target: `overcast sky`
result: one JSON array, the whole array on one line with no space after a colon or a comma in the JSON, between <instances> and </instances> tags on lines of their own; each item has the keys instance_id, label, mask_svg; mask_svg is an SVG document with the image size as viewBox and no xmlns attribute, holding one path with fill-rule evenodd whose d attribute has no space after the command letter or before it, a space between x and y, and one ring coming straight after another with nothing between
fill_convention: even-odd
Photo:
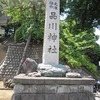
<instances>
[{"instance_id":1,"label":"overcast sky","mask_svg":"<svg viewBox=\"0 0 100 100\"><path fill-rule=\"evenodd\" d=\"M96 29L95 34L100 36L100 31L100 29L97 29L96 27L95 31ZM99 38L96 42L99 44L100 44L100 37Z\"/></svg>"}]
</instances>

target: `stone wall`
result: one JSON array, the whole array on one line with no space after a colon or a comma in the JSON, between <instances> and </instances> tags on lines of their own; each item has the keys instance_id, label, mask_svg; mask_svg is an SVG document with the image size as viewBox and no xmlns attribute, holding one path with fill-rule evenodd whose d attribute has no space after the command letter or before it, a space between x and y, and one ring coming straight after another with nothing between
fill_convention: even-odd
<instances>
[{"instance_id":1,"label":"stone wall","mask_svg":"<svg viewBox=\"0 0 100 100\"><path fill-rule=\"evenodd\" d=\"M95 100L93 92L93 85L95 81L93 79L89 78L67 78L61 77L63 78L59 77L31 77L19 75L15 77L14 76L14 81L15 85L14 90L14 94L12 98L12 100Z\"/></svg>"}]
</instances>

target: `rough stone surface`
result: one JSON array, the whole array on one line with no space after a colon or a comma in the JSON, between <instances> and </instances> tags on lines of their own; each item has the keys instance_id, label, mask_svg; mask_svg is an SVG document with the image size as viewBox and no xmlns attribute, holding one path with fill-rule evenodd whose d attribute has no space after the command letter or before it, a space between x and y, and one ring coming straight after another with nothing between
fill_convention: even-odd
<instances>
[{"instance_id":1,"label":"rough stone surface","mask_svg":"<svg viewBox=\"0 0 100 100\"><path fill-rule=\"evenodd\" d=\"M87 92L85 93L93 92L93 86L91 85L22 85L19 84L15 85L14 89L15 93L45 93L43 94L48 93L74 93Z\"/></svg>"},{"instance_id":2,"label":"rough stone surface","mask_svg":"<svg viewBox=\"0 0 100 100\"><path fill-rule=\"evenodd\" d=\"M22 94L21 96L21 100L45 100L45 95L43 94L30 94L26 95Z\"/></svg>"},{"instance_id":3,"label":"rough stone surface","mask_svg":"<svg viewBox=\"0 0 100 100\"><path fill-rule=\"evenodd\" d=\"M21 94L13 94L11 100L23 100L21 98Z\"/></svg>"},{"instance_id":4,"label":"rough stone surface","mask_svg":"<svg viewBox=\"0 0 100 100\"><path fill-rule=\"evenodd\" d=\"M53 64L39 64L38 67L39 72L40 71L42 76L51 77L65 77L66 74L69 70L70 72L70 67L66 65L60 65L62 64L57 65Z\"/></svg>"},{"instance_id":5,"label":"rough stone surface","mask_svg":"<svg viewBox=\"0 0 100 100\"><path fill-rule=\"evenodd\" d=\"M15 96L16 98L11 99L13 100L95 100L94 96L92 95L94 94L88 93L74 93L66 94L62 94L58 93L60 94L19 94L21 95L15 94Z\"/></svg>"},{"instance_id":6,"label":"rough stone surface","mask_svg":"<svg viewBox=\"0 0 100 100\"><path fill-rule=\"evenodd\" d=\"M91 78L73 78L59 77L29 77L24 74L20 74L16 76L15 75L14 79L13 79L15 84L31 85L35 84L39 85L48 84L46 85L50 84L55 85L59 84L68 85L66 84L73 85L81 85L79 84L84 85L93 85L95 82L95 80Z\"/></svg>"},{"instance_id":7,"label":"rough stone surface","mask_svg":"<svg viewBox=\"0 0 100 100\"><path fill-rule=\"evenodd\" d=\"M41 77L41 72L31 72L30 74L29 72L27 76L32 77Z\"/></svg>"},{"instance_id":8,"label":"rough stone surface","mask_svg":"<svg viewBox=\"0 0 100 100\"><path fill-rule=\"evenodd\" d=\"M90 78L70 78L54 77L29 77L24 74L20 74L22 75L19 75L15 77L14 78L15 87L14 88L14 95L12 100L95 100L95 98L93 92L93 86L95 82L95 80Z\"/></svg>"},{"instance_id":9,"label":"rough stone surface","mask_svg":"<svg viewBox=\"0 0 100 100\"><path fill-rule=\"evenodd\" d=\"M71 78L81 78L82 77L81 74L74 72L68 72L67 74L66 72L66 77Z\"/></svg>"},{"instance_id":10,"label":"rough stone surface","mask_svg":"<svg viewBox=\"0 0 100 100\"><path fill-rule=\"evenodd\" d=\"M37 66L38 66L35 60L34 60L30 58L26 58L26 59L23 64L24 65L22 65L25 72L25 73L36 72L37 70Z\"/></svg>"}]
</instances>

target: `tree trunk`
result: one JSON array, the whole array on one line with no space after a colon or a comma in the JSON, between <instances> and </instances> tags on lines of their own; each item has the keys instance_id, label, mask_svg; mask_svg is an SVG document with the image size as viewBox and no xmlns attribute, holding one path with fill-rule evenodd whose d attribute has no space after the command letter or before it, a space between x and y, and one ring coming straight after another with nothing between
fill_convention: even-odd
<instances>
[{"instance_id":1,"label":"tree trunk","mask_svg":"<svg viewBox=\"0 0 100 100\"><path fill-rule=\"evenodd\" d=\"M24 49L21 61L18 68L16 75L17 73L17 75L21 73L21 69L22 65L26 58L26 53L31 39L31 33L30 33L28 38L27 41L27 42Z\"/></svg>"}]
</instances>

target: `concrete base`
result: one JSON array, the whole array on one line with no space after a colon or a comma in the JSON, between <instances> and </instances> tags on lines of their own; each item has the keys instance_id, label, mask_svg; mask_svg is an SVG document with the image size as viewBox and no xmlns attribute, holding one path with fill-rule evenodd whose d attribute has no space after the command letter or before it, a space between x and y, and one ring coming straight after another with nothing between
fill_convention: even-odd
<instances>
[{"instance_id":1,"label":"concrete base","mask_svg":"<svg viewBox=\"0 0 100 100\"><path fill-rule=\"evenodd\" d=\"M19 76L14 77L14 81L15 85L14 90L14 94L12 100L95 100L95 98L93 92L93 86L95 82L95 80L90 78L70 78L54 77L30 77L21 75L17 75Z\"/></svg>"}]
</instances>

